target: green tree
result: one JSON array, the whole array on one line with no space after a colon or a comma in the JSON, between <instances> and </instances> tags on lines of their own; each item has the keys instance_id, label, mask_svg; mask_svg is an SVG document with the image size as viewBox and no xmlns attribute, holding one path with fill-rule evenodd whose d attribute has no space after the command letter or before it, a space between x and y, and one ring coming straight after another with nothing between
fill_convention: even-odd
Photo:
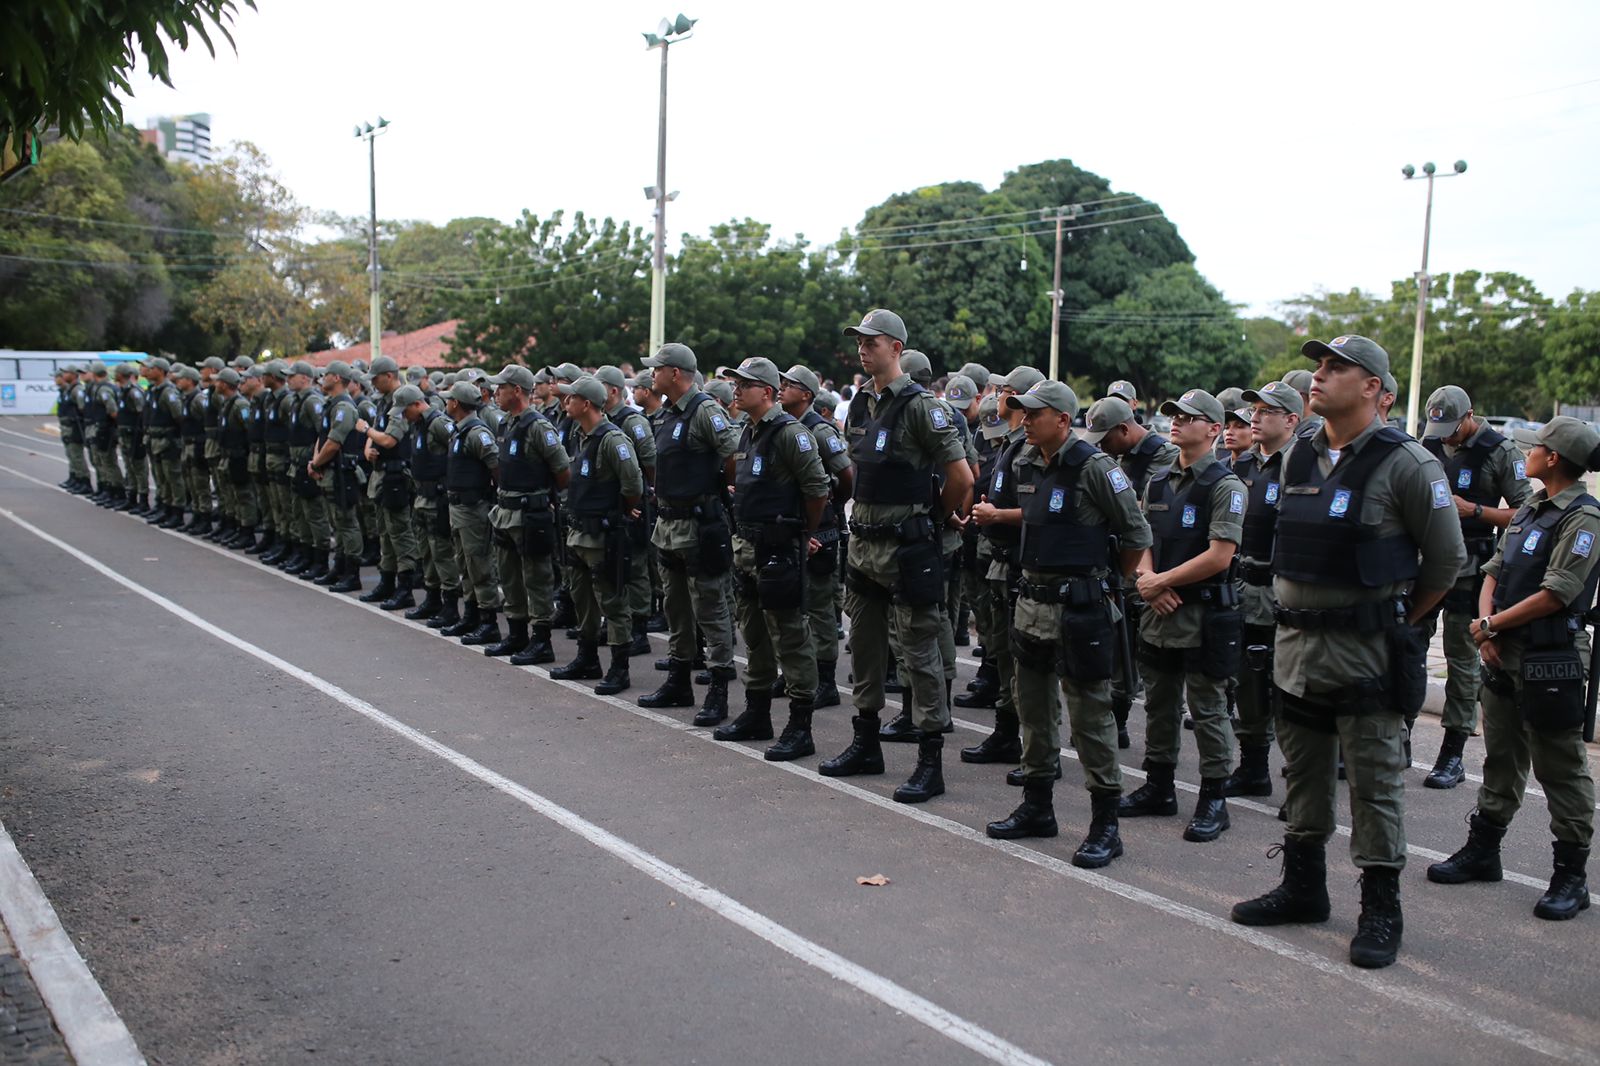
<instances>
[{"instance_id":1,"label":"green tree","mask_svg":"<svg viewBox=\"0 0 1600 1066\"><path fill-rule=\"evenodd\" d=\"M1600 293L1576 290L1552 311L1542 345L1542 358L1538 364L1537 383L1544 396L1555 404L1567 403L1588 405L1600 400Z\"/></svg>"}]
</instances>

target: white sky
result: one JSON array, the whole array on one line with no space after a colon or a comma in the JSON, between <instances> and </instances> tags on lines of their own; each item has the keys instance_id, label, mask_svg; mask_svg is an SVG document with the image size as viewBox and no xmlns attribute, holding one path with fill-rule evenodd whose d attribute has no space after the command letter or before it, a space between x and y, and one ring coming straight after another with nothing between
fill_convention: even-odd
<instances>
[{"instance_id":1,"label":"white sky","mask_svg":"<svg viewBox=\"0 0 1600 1066\"><path fill-rule=\"evenodd\" d=\"M715 222L745 216L772 223L776 233L829 242L889 194L948 180L974 180L991 189L1016 165L1062 157L1160 203L1197 255L1199 269L1230 298L1259 312L1300 291L1360 287L1379 292L1417 269L1426 189L1400 176L1403 163L1469 161L1468 174L1436 184L1432 271L1508 269L1530 277L1547 296L1600 287L1600 169L1600 5L1592 3L1074 3L768 3L694 0L695 37L671 50L668 186L683 193L669 211L669 233L702 233ZM377 143L379 215L433 221L569 209L651 225L641 188L654 182L659 63L640 35L670 11L650 1L569 3L262 0L235 25L238 56L195 49L173 61L174 90L145 79L126 117L211 111L215 144L249 138L266 152L303 203L352 215L367 212L366 151L351 126L382 114L395 124ZM994 254L1015 258L1015 246L997 240Z\"/></svg>"}]
</instances>

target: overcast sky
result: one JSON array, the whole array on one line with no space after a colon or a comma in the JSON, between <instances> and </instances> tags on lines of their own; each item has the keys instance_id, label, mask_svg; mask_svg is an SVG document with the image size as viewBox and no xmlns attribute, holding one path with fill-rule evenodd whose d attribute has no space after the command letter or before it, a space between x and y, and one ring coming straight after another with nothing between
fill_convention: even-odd
<instances>
[{"instance_id":1,"label":"overcast sky","mask_svg":"<svg viewBox=\"0 0 1600 1066\"><path fill-rule=\"evenodd\" d=\"M1315 288L1378 290L1418 269L1426 188L1401 178L1402 164L1469 162L1468 174L1437 183L1431 270L1513 270L1550 295L1600 287L1600 170L1600 3L1380 4L765 3L694 0L695 37L671 50L668 186L682 192L669 211L669 233L703 232L714 222L748 216L825 243L890 194L944 181L969 179L992 189L1016 165L1064 157L1160 204L1197 255L1199 269L1232 300L1264 312L1276 301ZM678 10L640 2L551 3L262 0L236 22L237 56L194 50L173 59L174 90L144 78L126 113L136 125L155 115L208 110L216 143L248 138L266 152L302 203L353 215L367 212L366 150L351 126L383 115L395 124L377 143L379 215L432 221L580 209L651 225L642 187L654 183L659 62L639 34Z\"/></svg>"}]
</instances>

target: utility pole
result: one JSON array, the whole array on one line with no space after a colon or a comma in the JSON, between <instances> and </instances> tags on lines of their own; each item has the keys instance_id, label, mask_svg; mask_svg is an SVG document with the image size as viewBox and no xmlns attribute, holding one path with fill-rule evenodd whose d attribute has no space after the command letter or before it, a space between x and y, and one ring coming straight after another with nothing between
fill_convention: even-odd
<instances>
[{"instance_id":1,"label":"utility pole","mask_svg":"<svg viewBox=\"0 0 1600 1066\"><path fill-rule=\"evenodd\" d=\"M375 139L386 131L390 123L380 116L376 126L370 123L356 126L354 136L367 141L369 148L369 195L370 217L369 242L370 318L369 326L371 350L370 357L373 361L380 356L381 334L381 316L380 271L378 257L377 218L376 214Z\"/></svg>"},{"instance_id":2,"label":"utility pole","mask_svg":"<svg viewBox=\"0 0 1600 1066\"><path fill-rule=\"evenodd\" d=\"M1064 223L1077 218L1081 212L1081 204L1056 207L1053 217L1049 208L1041 211L1041 220L1055 222L1055 244L1053 288L1049 294L1052 300L1052 322L1049 365L1049 378L1059 380L1060 324L1063 298L1062 281L1063 229Z\"/></svg>"},{"instance_id":3,"label":"utility pole","mask_svg":"<svg viewBox=\"0 0 1600 1066\"><path fill-rule=\"evenodd\" d=\"M1407 415L1407 431L1414 437L1419 436L1422 368L1427 303L1430 283L1428 268L1431 234L1431 211L1433 199L1433 185L1436 174L1435 164L1427 161L1422 169L1428 183L1421 268L1417 275L1418 289L1411 371L1408 394ZM1458 160L1453 167L1453 174L1436 175L1440 177L1458 176L1467 170L1466 161ZM1403 177L1409 181L1417 171L1409 164L1402 168Z\"/></svg>"},{"instance_id":4,"label":"utility pole","mask_svg":"<svg viewBox=\"0 0 1600 1066\"><path fill-rule=\"evenodd\" d=\"M662 19L655 33L644 33L648 50L659 48L661 52L656 183L645 190L646 197L655 201L654 217L655 229L653 253L649 349L652 354L665 342L665 272L666 204L677 197L676 191L669 193L666 186L666 162L668 55L670 44L688 39L697 20L688 18L680 13L674 21Z\"/></svg>"}]
</instances>

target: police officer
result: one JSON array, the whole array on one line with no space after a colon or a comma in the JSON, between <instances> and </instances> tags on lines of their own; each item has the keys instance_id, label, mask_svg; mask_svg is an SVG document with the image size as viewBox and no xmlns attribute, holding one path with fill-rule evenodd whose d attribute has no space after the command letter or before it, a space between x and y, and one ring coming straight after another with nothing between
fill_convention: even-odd
<instances>
[{"instance_id":1,"label":"police officer","mask_svg":"<svg viewBox=\"0 0 1600 1066\"><path fill-rule=\"evenodd\" d=\"M189 522L180 528L181 532L193 535L204 535L210 532L212 507L209 462L206 452L205 420L210 401L209 391L201 387L203 376L196 368L185 366L178 373L178 386L184 402L184 411L180 429L183 448L181 457L186 496L191 516Z\"/></svg>"},{"instance_id":2,"label":"police officer","mask_svg":"<svg viewBox=\"0 0 1600 1066\"><path fill-rule=\"evenodd\" d=\"M1475 731L1480 681L1479 654L1468 626L1478 614L1478 594L1483 581L1481 568L1493 555L1500 532L1531 495L1523 454L1516 445L1474 416L1471 399L1461 387L1448 385L1435 390L1428 398L1422 443L1443 465L1468 554L1467 564L1442 603L1444 652L1447 662L1446 691L1441 723L1445 732L1438 758L1423 784L1434 789L1452 789L1464 779L1465 769L1462 757L1466 740ZM1436 614L1428 620L1427 630L1430 642L1439 620Z\"/></svg>"},{"instance_id":3,"label":"police officer","mask_svg":"<svg viewBox=\"0 0 1600 1066\"><path fill-rule=\"evenodd\" d=\"M628 648L632 636L628 608L628 573L633 542L625 522L640 520L644 481L638 459L624 432L604 415L608 397L606 386L593 376L581 374L574 383L557 386L565 399L568 416L577 428L575 469L569 483L566 514L568 559L572 593L579 619L578 655L570 664L549 671L554 680L601 679L595 690L600 695L613 695L631 687ZM603 618L612 660L602 677L598 650Z\"/></svg>"},{"instance_id":4,"label":"police officer","mask_svg":"<svg viewBox=\"0 0 1600 1066\"><path fill-rule=\"evenodd\" d=\"M857 473L849 549L850 587L847 599L854 684L854 738L847 749L818 768L827 777L884 772L878 729L890 650L887 638L891 624L905 651L912 724L919 732L919 756L915 772L892 795L897 802L924 802L944 792L942 772L943 731L951 723L939 643L945 624L940 614L945 590L940 532L959 526L971 493L972 472L957 430L931 396L902 371L900 359L908 335L902 318L890 310L875 308L845 334L856 338L862 370L872 378L851 402L847 436ZM934 498L934 477L944 473L943 490Z\"/></svg>"},{"instance_id":5,"label":"police officer","mask_svg":"<svg viewBox=\"0 0 1600 1066\"><path fill-rule=\"evenodd\" d=\"M321 488L335 543L335 560L330 572L314 582L337 592L360 591L360 561L363 545L356 509L360 495L358 460L366 444L366 434L355 427L361 417L346 388L358 373L342 360L334 360L325 368L322 383L326 401L323 405L317 448L308 463L308 472Z\"/></svg>"},{"instance_id":6,"label":"police officer","mask_svg":"<svg viewBox=\"0 0 1600 1066\"><path fill-rule=\"evenodd\" d=\"M971 618L975 598L982 586L987 566L987 559L980 568L978 555L981 538L975 524L967 523L960 534L958 579L950 605L954 643L958 647L970 646ZM985 459L990 457L991 445L979 434L979 414L981 390L975 380L961 372L946 378L941 398L964 420L958 426L971 447L969 453L973 466L975 486L981 484L981 468ZM966 364L982 370L985 381L989 378L988 372L976 364Z\"/></svg>"},{"instance_id":7,"label":"police officer","mask_svg":"<svg viewBox=\"0 0 1600 1066\"><path fill-rule=\"evenodd\" d=\"M419 387L408 386L396 391L394 402L410 425L409 470L414 495L411 514L425 596L423 602L404 614L408 620L425 622L429 628L443 629L459 622L459 572L450 532L449 511L445 486L452 435L452 421L438 408L431 405Z\"/></svg>"},{"instance_id":8,"label":"police officer","mask_svg":"<svg viewBox=\"0 0 1600 1066\"><path fill-rule=\"evenodd\" d=\"M669 629L669 667L666 680L655 692L639 697L641 707L691 707L695 701L690 675L698 644L697 630L705 635L711 683L695 723L702 726L715 725L727 717L727 683L734 678L732 622L728 610L732 543L725 497L739 443L739 432L710 394L694 387L698 363L690 347L670 342L644 361L665 401L655 437L658 515L652 541L662 573L665 611Z\"/></svg>"},{"instance_id":9,"label":"police officer","mask_svg":"<svg viewBox=\"0 0 1600 1066\"><path fill-rule=\"evenodd\" d=\"M248 471L248 491L255 514L255 528L263 534L259 543L253 535L236 537L237 545L248 555L260 556L274 546L277 536L274 513L268 493L266 463L266 416L271 393L268 383L268 364L254 365L244 373L241 390L249 406L248 436L249 444Z\"/></svg>"},{"instance_id":10,"label":"police officer","mask_svg":"<svg viewBox=\"0 0 1600 1066\"><path fill-rule=\"evenodd\" d=\"M1296 439L1313 437L1324 421L1313 409L1310 402L1310 395L1314 380L1313 373L1300 367L1286 373L1281 380L1293 388L1301 395L1304 415L1296 432ZM1386 373L1380 376L1380 404L1383 393L1392 377Z\"/></svg>"},{"instance_id":11,"label":"police officer","mask_svg":"<svg viewBox=\"0 0 1600 1066\"><path fill-rule=\"evenodd\" d=\"M505 639L484 649L488 656L511 656L518 665L554 662L550 627L554 581L551 561L556 545L554 495L569 484L569 460L555 429L531 403L535 377L527 367L510 363L489 382L495 387L497 405L504 415L498 435L497 502L489 514L508 629Z\"/></svg>"},{"instance_id":12,"label":"police officer","mask_svg":"<svg viewBox=\"0 0 1600 1066\"><path fill-rule=\"evenodd\" d=\"M566 412L565 398L560 394L560 384L572 384L582 373L581 368L568 362L543 368L541 374L547 379L553 410L546 410L546 416L556 428L562 444L570 459L576 455L577 425ZM563 561L558 555L557 562L561 564L557 571L560 581L557 593L556 608L552 618L552 626L565 628L577 625L576 609L571 593L569 576ZM561 493L557 496L564 506L565 493ZM564 555L564 527L560 535ZM576 630L569 630L569 637L576 637Z\"/></svg>"},{"instance_id":13,"label":"police officer","mask_svg":"<svg viewBox=\"0 0 1600 1066\"><path fill-rule=\"evenodd\" d=\"M440 370L434 370L427 375L428 385L425 391L425 399L430 407L443 413L447 402L442 392L445 374Z\"/></svg>"},{"instance_id":14,"label":"police officer","mask_svg":"<svg viewBox=\"0 0 1600 1066\"><path fill-rule=\"evenodd\" d=\"M227 367L221 358L213 356L203 361L199 368L201 381L196 401L199 405L202 428L201 456L205 462L198 473L205 484L204 491L198 495L205 508L205 529L196 534L210 537L222 520L221 506L222 496L221 476L224 462L220 439L220 401L215 388L216 375ZM191 505L195 494L191 493Z\"/></svg>"},{"instance_id":15,"label":"police officer","mask_svg":"<svg viewBox=\"0 0 1600 1066\"><path fill-rule=\"evenodd\" d=\"M214 401L218 414L218 443L221 453L217 473L217 481L221 494L222 520L219 534L210 538L226 547L233 547L247 534L253 545L255 516L250 488L249 462L250 456L250 403L241 390L244 380L236 369L225 368L214 377Z\"/></svg>"},{"instance_id":16,"label":"police officer","mask_svg":"<svg viewBox=\"0 0 1600 1066\"><path fill-rule=\"evenodd\" d=\"M376 502L371 492L374 471L368 454L370 439L362 444L362 450L356 459L358 489L356 503L352 509L356 515L362 550L358 558L358 566L377 566L382 559ZM347 395L356 408L358 422L365 422L369 428L383 421L370 387L370 379L360 359L351 366L353 373L347 387ZM379 600L392 594L392 581ZM360 599L366 600L372 593L368 592Z\"/></svg>"},{"instance_id":17,"label":"police officer","mask_svg":"<svg viewBox=\"0 0 1600 1066\"><path fill-rule=\"evenodd\" d=\"M292 365L286 396L280 402L280 418L288 415L290 474L299 553L288 557L277 565L286 572L313 581L328 574L328 546L331 533L320 487L310 473L309 464L318 442L326 399L314 383L315 367L302 359Z\"/></svg>"},{"instance_id":18,"label":"police officer","mask_svg":"<svg viewBox=\"0 0 1600 1066\"><path fill-rule=\"evenodd\" d=\"M84 387L79 381L79 366L70 363L57 374L58 397L57 402L57 415L69 469L68 479L59 486L75 494L88 495L93 491L89 466L85 457L85 441L83 413L86 400Z\"/></svg>"},{"instance_id":19,"label":"police officer","mask_svg":"<svg viewBox=\"0 0 1600 1066\"><path fill-rule=\"evenodd\" d=\"M1485 567L1478 614L1470 629L1486 667L1482 698L1486 755L1477 805L1464 848L1427 870L1428 880L1444 884L1501 880L1500 843L1521 805L1530 769L1545 792L1554 842L1554 871L1550 885L1533 910L1537 918L1568 920L1590 905L1585 868L1593 835L1595 792L1583 735L1586 712L1584 671L1577 640L1600 579L1595 550L1600 531L1600 502L1585 490L1583 472L1600 469L1600 433L1577 419L1559 415L1536 431L1516 430L1517 442L1528 447L1527 475L1543 485L1517 510L1496 553Z\"/></svg>"},{"instance_id":20,"label":"police officer","mask_svg":"<svg viewBox=\"0 0 1600 1066\"><path fill-rule=\"evenodd\" d=\"M637 540L632 546L628 595L631 618L630 655L647 655L652 651L646 628L652 611L652 593L649 569L643 560L649 550L650 524L653 518L654 504L650 496L654 482L656 458L653 426L641 412L626 402L632 388L619 368L610 365L598 368L594 375L607 389L606 417L622 430L639 463L646 484L645 499L641 508L643 519L627 527Z\"/></svg>"},{"instance_id":21,"label":"police officer","mask_svg":"<svg viewBox=\"0 0 1600 1066\"><path fill-rule=\"evenodd\" d=\"M496 438L477 413L482 404L481 391L468 381L457 381L449 390L445 413L454 422L445 482L447 493L451 533L467 603L459 623L441 628L442 635L460 638L463 645L491 645L501 640L496 614L500 606L500 595L493 567L492 538L489 515L495 493L499 456Z\"/></svg>"},{"instance_id":22,"label":"police officer","mask_svg":"<svg viewBox=\"0 0 1600 1066\"><path fill-rule=\"evenodd\" d=\"M1120 813L1126 817L1177 814L1174 780L1181 739L1181 697L1186 693L1193 718L1202 778L1197 807L1182 836L1193 842L1213 841L1230 825L1223 787L1232 767L1232 736L1224 687L1239 673L1243 622L1231 567L1241 535L1246 503L1245 487L1214 454L1225 411L1210 393L1196 389L1162 405L1159 413L1171 417L1173 442L1180 450L1176 464L1152 477L1144 502L1154 542L1140 569L1138 591L1147 608L1141 621L1138 653L1147 690L1146 783L1121 802Z\"/></svg>"},{"instance_id":23,"label":"police officer","mask_svg":"<svg viewBox=\"0 0 1600 1066\"><path fill-rule=\"evenodd\" d=\"M662 396L654 389L652 372L646 368L632 380L633 405L638 408L649 424L653 449L654 435L659 426L663 411ZM663 585L656 553L647 549L645 554L648 558L648 575L651 593L651 610L646 622L646 632L666 632L668 628L663 609ZM648 532L653 533L655 518L654 489L651 485L647 520ZM653 467L651 477L653 483Z\"/></svg>"},{"instance_id":24,"label":"police officer","mask_svg":"<svg viewBox=\"0 0 1600 1066\"><path fill-rule=\"evenodd\" d=\"M1273 381L1256 390L1245 390L1241 399L1250 405L1252 448L1235 460L1232 469L1248 492L1238 553L1244 653L1238 700L1238 721L1235 728L1240 754L1239 763L1223 787L1227 796L1271 796L1273 785L1268 761L1275 734L1276 691L1272 679L1272 651L1275 638L1275 597L1272 590L1272 558L1278 508L1282 492L1284 455L1294 436L1302 409L1300 393L1281 381Z\"/></svg>"},{"instance_id":25,"label":"police officer","mask_svg":"<svg viewBox=\"0 0 1600 1066\"><path fill-rule=\"evenodd\" d=\"M396 407L392 397L401 385L398 364L387 356L378 356L370 367L375 421L370 424L363 416L355 427L367 437L363 456L370 470L367 491L379 544L379 580L372 590L359 598L364 602L376 602L387 612L415 607L413 591L418 560L418 550L411 518L413 494L408 474L409 426L402 410Z\"/></svg>"},{"instance_id":26,"label":"police officer","mask_svg":"<svg viewBox=\"0 0 1600 1066\"><path fill-rule=\"evenodd\" d=\"M1279 738L1288 766L1283 882L1269 893L1235 905L1232 920L1249 926L1325 921L1329 915L1324 848L1334 829L1336 764L1342 746L1350 789L1353 861L1361 870L1362 910L1350 949L1351 963L1368 968L1387 966L1396 958L1403 932L1398 878L1406 860L1403 820L1403 719L1418 707L1426 691L1426 640L1418 626L1456 580L1466 557L1448 483L1439 464L1421 445L1376 418L1377 399L1390 358L1369 338L1345 334L1329 342L1307 341L1301 352L1316 363L1312 409L1326 421L1311 438L1298 437L1285 459L1273 563L1278 609L1274 672L1281 703Z\"/></svg>"},{"instance_id":27,"label":"police officer","mask_svg":"<svg viewBox=\"0 0 1600 1066\"><path fill-rule=\"evenodd\" d=\"M137 383L139 364L125 361L118 364L113 375L118 396L116 426L119 448L123 462L124 498L114 509L142 517L149 512L148 496L149 478L144 427L145 392Z\"/></svg>"},{"instance_id":28,"label":"police officer","mask_svg":"<svg viewBox=\"0 0 1600 1066\"><path fill-rule=\"evenodd\" d=\"M663 405L661 394L655 390L653 383L653 373L647 369L636 375L632 382L633 403L653 426L657 422Z\"/></svg>"},{"instance_id":29,"label":"police officer","mask_svg":"<svg viewBox=\"0 0 1600 1066\"><path fill-rule=\"evenodd\" d=\"M292 497L289 485L291 474L289 456L290 423L286 412L292 399L287 386L290 375L289 366L280 358L266 364L260 396L263 448L261 495L265 511L270 511L275 532L274 544L261 551L260 562L275 566L298 550Z\"/></svg>"},{"instance_id":30,"label":"police officer","mask_svg":"<svg viewBox=\"0 0 1600 1066\"><path fill-rule=\"evenodd\" d=\"M146 518L147 523L164 528L175 528L183 524L184 486L179 467L179 431L183 413L183 398L170 378L171 364L166 358L158 356L147 361L142 372L148 383L144 413L144 436L155 483L157 504Z\"/></svg>"},{"instance_id":31,"label":"police officer","mask_svg":"<svg viewBox=\"0 0 1600 1066\"><path fill-rule=\"evenodd\" d=\"M1140 425L1144 424L1143 414L1138 401L1137 391L1134 385L1129 381L1119 379L1111 383L1106 389L1105 396L1119 399L1126 403L1134 413L1134 421Z\"/></svg>"},{"instance_id":32,"label":"police officer","mask_svg":"<svg viewBox=\"0 0 1600 1066\"><path fill-rule=\"evenodd\" d=\"M811 726L816 678L816 660L809 627L806 594L807 564L812 552L821 546L816 537L831 488L815 436L776 402L784 384L777 368L769 359L755 357L727 371L737 381L735 401L748 418L736 455L736 476L733 507L736 533L734 541L736 606L740 629L748 652L744 711L733 721L717 728L712 736L721 741L772 740L771 703L780 660L790 703L790 717L779 741L765 752L769 761L788 761L814 754Z\"/></svg>"},{"instance_id":33,"label":"police officer","mask_svg":"<svg viewBox=\"0 0 1600 1066\"><path fill-rule=\"evenodd\" d=\"M1224 403L1224 425L1219 440L1218 459L1231 469L1252 446L1250 427L1251 410L1245 406L1242 397L1243 390L1231 389L1236 395L1231 407L1219 397L1219 402Z\"/></svg>"},{"instance_id":34,"label":"police officer","mask_svg":"<svg viewBox=\"0 0 1600 1066\"><path fill-rule=\"evenodd\" d=\"M95 470L98 491L89 498L103 507L113 507L122 502L123 481L117 458L117 425L116 416L120 397L116 388L108 379L105 364L97 360L88 365L89 380L84 411L85 428L89 446L90 461Z\"/></svg>"},{"instance_id":35,"label":"police officer","mask_svg":"<svg viewBox=\"0 0 1600 1066\"><path fill-rule=\"evenodd\" d=\"M819 680L811 702L814 709L839 706L841 699L837 686L838 634L835 609L839 583L839 543L844 511L854 488L854 471L846 442L836 426L813 407L815 397L822 391L814 372L797 363L779 375L783 386L779 396L784 412L797 419L811 436L830 484L830 499L826 502L814 536L820 547L806 559L806 617Z\"/></svg>"},{"instance_id":36,"label":"police officer","mask_svg":"<svg viewBox=\"0 0 1600 1066\"><path fill-rule=\"evenodd\" d=\"M1040 381L1023 394L1006 396L1008 409L1025 412L1026 447L1007 451L1017 506L1003 510L987 499L974 506L973 519L981 526L1009 525L1022 530L1016 553L1022 570L1015 614L1016 694L1022 725L1022 804L1007 818L987 825L988 836L1004 839L1058 834L1051 793L1059 768L1059 713L1055 692L1059 680L1091 798L1092 818L1089 832L1071 860L1080 867L1101 868L1123 853L1117 819L1122 786L1109 682L1115 666L1112 611L1104 580L1111 565L1130 575L1152 539L1128 479L1111 458L1073 435L1072 423L1079 406L1074 392L1060 381ZM1119 536L1119 559L1110 559L1110 536Z\"/></svg>"}]
</instances>

